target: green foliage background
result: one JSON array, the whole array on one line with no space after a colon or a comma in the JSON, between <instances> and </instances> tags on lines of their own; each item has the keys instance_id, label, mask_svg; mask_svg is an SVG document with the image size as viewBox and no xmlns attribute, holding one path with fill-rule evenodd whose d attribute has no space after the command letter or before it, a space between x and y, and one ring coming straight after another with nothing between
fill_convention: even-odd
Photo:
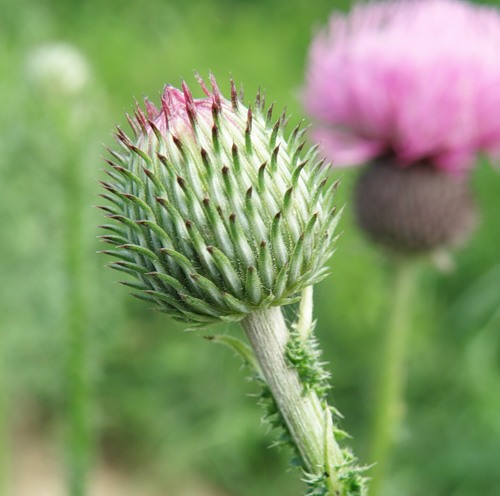
<instances>
[{"instance_id":1,"label":"green foliage background","mask_svg":"<svg viewBox=\"0 0 500 496\"><path fill-rule=\"evenodd\" d=\"M288 109L293 124L303 117L299 99L307 48L314 30L324 24L332 8L347 8L349 2L290 0L127 1L0 0L0 230L0 313L3 398L10 427L35 407L42 426L63 439L66 398L64 366L68 350L64 324L68 286L63 255L66 238L65 217L71 199L65 193L68 167L81 167L85 201L85 229L86 297L89 309L90 367L94 403L90 419L95 430L96 458L105 457L150 479L167 494L177 496L192 479L203 479L221 495L235 496L301 494L302 487L294 474L287 473L288 454L267 448L274 437L260 423L261 413L236 356L200 338L201 333L183 333L180 326L128 297L126 290L113 284L116 275L102 268L106 260L94 252L103 247L95 240L102 217L91 205L98 203L97 179L102 179L101 142L112 143L111 130L131 108L132 98L147 95L154 101L165 83L194 82L193 71L215 73L223 90L227 92L229 76L244 84L248 101L259 86L265 88L268 100ZM500 488L500 266L500 175L483 163L472 175L482 220L468 246L456 254L456 270L444 276L429 266L422 271L420 296L414 302L414 323L409 356L407 418L395 458L389 496L495 496ZM357 172L345 170L338 203L347 205L337 251L331 262L332 275L316 289L317 330L333 375L333 402L346 416L343 427L354 436L353 443L360 458L365 460L376 370L384 358L377 352L391 298L389 269L381 253L366 242L354 225L350 194ZM92 85L79 98L82 124L70 130L60 122L68 100L42 94L26 72L28 56L38 45L55 40L74 44L87 57L94 74ZM238 327L222 326L222 331L239 333Z\"/></svg>"}]
</instances>

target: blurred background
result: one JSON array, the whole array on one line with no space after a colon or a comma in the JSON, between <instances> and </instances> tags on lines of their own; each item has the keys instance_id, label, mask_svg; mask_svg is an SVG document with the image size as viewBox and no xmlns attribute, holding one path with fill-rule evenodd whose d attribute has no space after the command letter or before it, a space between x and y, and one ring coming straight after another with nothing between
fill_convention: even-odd
<instances>
[{"instance_id":1,"label":"blurred background","mask_svg":"<svg viewBox=\"0 0 500 496\"><path fill-rule=\"evenodd\" d=\"M183 332L183 327L128 296L127 289L114 283L120 275L104 268L105 256L95 254L102 246L96 238L104 216L92 206L99 204L97 180L103 178L103 142L111 146L114 124L125 125L125 113L146 94L155 102L165 82L178 85L183 77L194 87L194 69L206 77L211 69L227 94L230 76L245 86L246 102L262 87L269 101L288 108L293 125L303 117L300 98L307 47L315 30L324 25L332 8L348 9L349 1L272 0L139 1L109 0L0 0L0 372L1 478L8 496L64 496L68 397L68 367L74 343L66 330L72 318L84 325L88 338L88 380L92 400L85 417L93 434L91 495L266 496L302 494L303 486L289 465L289 453L268 448L275 437L261 421L262 412L255 402L256 386L246 380L247 373L232 352L202 339L203 332ZM495 496L499 494L500 426L500 174L483 163L472 178L482 219L469 245L455 254L455 270L444 275L425 263L420 282L422 289L414 303L407 390L407 417L392 469L389 496ZM377 352L390 302L390 274L384 258L356 229L349 195L358 171L334 172L343 178L338 202L347 206L340 228L343 233L331 263L332 275L318 286L315 295L318 335L333 376L332 402L346 416L342 426L352 435L355 451L365 463L375 374L382 357ZM217 331L240 334L239 327L226 325Z\"/></svg>"}]
</instances>

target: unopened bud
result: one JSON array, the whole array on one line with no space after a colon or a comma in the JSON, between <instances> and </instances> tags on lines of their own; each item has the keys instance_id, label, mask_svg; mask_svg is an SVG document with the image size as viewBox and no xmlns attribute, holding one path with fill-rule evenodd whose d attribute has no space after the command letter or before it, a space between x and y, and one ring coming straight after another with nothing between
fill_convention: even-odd
<instances>
[{"instance_id":1,"label":"unopened bud","mask_svg":"<svg viewBox=\"0 0 500 496\"><path fill-rule=\"evenodd\" d=\"M103 183L109 204L103 208L115 222L105 226L113 235L102 238L117 246L107 252L119 258L111 266L136 277L134 285L138 297L153 302L157 308L184 322L203 324L224 320L239 320L252 311L293 302L301 290L325 276L324 264L332 251L333 232L338 216L331 214L334 188L323 181L328 171L317 162L314 152L302 153L301 131L297 130L288 141L284 135L285 118L273 122L261 98L257 99L254 109L245 108L232 83L231 100L224 99L213 77L211 91L199 80L207 97L195 100L186 84L180 90L170 86L165 88L159 109L146 99L146 110L136 107L134 117L128 118L135 136L130 137L118 129L117 140L122 147L120 152L111 151L111 181Z\"/></svg>"}]
</instances>

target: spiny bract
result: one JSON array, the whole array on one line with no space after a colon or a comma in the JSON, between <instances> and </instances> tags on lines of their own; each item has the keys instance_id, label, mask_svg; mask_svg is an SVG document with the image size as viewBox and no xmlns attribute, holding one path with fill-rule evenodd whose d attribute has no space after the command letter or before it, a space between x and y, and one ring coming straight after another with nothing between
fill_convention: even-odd
<instances>
[{"instance_id":1,"label":"spiny bract","mask_svg":"<svg viewBox=\"0 0 500 496\"><path fill-rule=\"evenodd\" d=\"M286 121L284 113L276 122L272 122L272 107L266 112L263 98L259 93L253 110L245 106L231 81L231 100L225 100L211 76L211 91L199 80L206 97L195 100L184 82L181 90L166 85L159 109L146 99L144 113L137 104L133 116L128 118L135 137L130 138L119 128L116 135L121 151L109 150L114 159L109 160L111 181L102 183L109 204L101 207L114 222L101 226L110 232L101 238L115 247L104 252L119 258L109 265L135 277L136 281L124 283L133 288L137 297L154 303L156 308L190 324L206 324L222 320L239 320L254 310L291 303L303 288L318 281L325 275L324 263L332 252L334 228L338 217L332 204L336 184L327 185L326 168L317 160L315 147L304 154L303 130L295 128L288 140L284 136Z\"/></svg>"}]
</instances>

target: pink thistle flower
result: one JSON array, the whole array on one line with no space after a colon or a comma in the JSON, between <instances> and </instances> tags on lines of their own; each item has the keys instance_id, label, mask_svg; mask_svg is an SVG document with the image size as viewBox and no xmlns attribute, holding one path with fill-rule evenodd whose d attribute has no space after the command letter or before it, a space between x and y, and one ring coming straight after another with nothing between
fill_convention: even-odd
<instances>
[{"instance_id":1,"label":"pink thistle flower","mask_svg":"<svg viewBox=\"0 0 500 496\"><path fill-rule=\"evenodd\" d=\"M500 15L495 9L483 6L474 6L458 0L393 0L384 2L359 5L348 15L337 13L333 15L327 28L316 36L310 50L304 100L307 111L317 119L318 125L313 131L313 138L318 142L324 155L333 159L336 165L352 165L386 156L392 156L396 164L402 167L424 161L442 170L457 173L471 168L478 151L494 157L500 157Z\"/></svg>"}]
</instances>

